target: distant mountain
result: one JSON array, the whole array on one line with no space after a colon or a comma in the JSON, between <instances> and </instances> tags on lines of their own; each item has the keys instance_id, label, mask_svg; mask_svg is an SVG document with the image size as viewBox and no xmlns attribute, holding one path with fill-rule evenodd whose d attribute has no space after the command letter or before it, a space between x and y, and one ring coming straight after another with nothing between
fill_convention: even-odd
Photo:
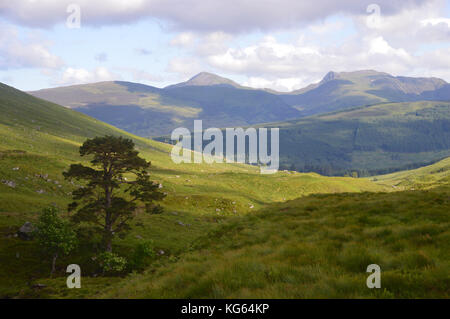
<instances>
[{"instance_id":1,"label":"distant mountain","mask_svg":"<svg viewBox=\"0 0 450 319\"><path fill-rule=\"evenodd\" d=\"M286 120L300 117L300 112L283 101L281 97L261 90L254 90L239 88L229 80L206 73L202 73L186 82L163 89L135 83L117 81L113 82L104 82L40 90L30 93L35 96L72 108L120 128L141 136L154 136L168 134L176 127L192 127L194 119L202 119L205 126L214 127L246 126L260 123Z\"/></svg>"},{"instance_id":2,"label":"distant mountain","mask_svg":"<svg viewBox=\"0 0 450 319\"><path fill-rule=\"evenodd\" d=\"M255 89L244 87L233 81L211 73L201 72L187 81L163 88L158 88L136 83L114 81L55 88L29 92L35 96L72 108L135 134L143 136L159 136L169 134L174 128L182 126L191 128L195 119L202 119L206 127L225 127L248 126L266 122L283 121L361 106L381 103L430 100L450 101L450 85L443 80L435 78L396 77L386 73L369 70L350 72L330 72L318 83L312 84L302 89L288 93L282 93L264 89Z\"/></svg>"},{"instance_id":3,"label":"distant mountain","mask_svg":"<svg viewBox=\"0 0 450 319\"><path fill-rule=\"evenodd\" d=\"M285 102L299 110L303 116L323 113L358 106L376 104L386 102L395 102L429 100L450 100L450 85L441 79L435 78L428 78L396 77L386 73L369 70L349 72L329 72L319 83L311 85L303 89L286 94L281 95Z\"/></svg>"},{"instance_id":4,"label":"distant mountain","mask_svg":"<svg viewBox=\"0 0 450 319\"><path fill-rule=\"evenodd\" d=\"M211 73L206 72L202 72L189 79L188 81L168 86L165 88L173 88L189 86L204 86L223 85L227 85L232 86L238 88L243 88L242 86L231 80Z\"/></svg>"}]
</instances>

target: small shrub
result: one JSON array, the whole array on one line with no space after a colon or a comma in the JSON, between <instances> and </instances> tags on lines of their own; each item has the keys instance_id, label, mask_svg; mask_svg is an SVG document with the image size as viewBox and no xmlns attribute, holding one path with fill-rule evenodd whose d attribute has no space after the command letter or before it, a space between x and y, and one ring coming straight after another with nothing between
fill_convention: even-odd
<instances>
[{"instance_id":1,"label":"small shrub","mask_svg":"<svg viewBox=\"0 0 450 319\"><path fill-rule=\"evenodd\" d=\"M126 258L122 257L110 252L104 252L98 256L98 259L99 265L102 270L104 274L119 274L123 272L126 268L127 261Z\"/></svg>"}]
</instances>

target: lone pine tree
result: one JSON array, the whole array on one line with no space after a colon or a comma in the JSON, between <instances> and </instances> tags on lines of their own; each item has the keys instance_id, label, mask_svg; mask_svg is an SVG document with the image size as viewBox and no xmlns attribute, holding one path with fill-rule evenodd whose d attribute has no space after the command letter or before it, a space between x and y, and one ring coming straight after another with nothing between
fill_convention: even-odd
<instances>
[{"instance_id":1,"label":"lone pine tree","mask_svg":"<svg viewBox=\"0 0 450 319\"><path fill-rule=\"evenodd\" d=\"M74 212L72 219L76 222L87 222L96 225L102 233L106 252L112 252L112 240L114 235L129 229L128 222L133 218L135 210L141 205L145 207L146 213L162 213L162 207L153 202L163 199L165 195L159 191L158 184L150 180L149 169L151 163L138 156L138 151L135 150L133 141L122 137L104 136L86 140L79 150L81 156L93 156L90 167L79 164L72 164L68 172L63 173L66 179L74 179L86 182L72 193L74 201L69 205L69 211Z\"/></svg>"}]
</instances>

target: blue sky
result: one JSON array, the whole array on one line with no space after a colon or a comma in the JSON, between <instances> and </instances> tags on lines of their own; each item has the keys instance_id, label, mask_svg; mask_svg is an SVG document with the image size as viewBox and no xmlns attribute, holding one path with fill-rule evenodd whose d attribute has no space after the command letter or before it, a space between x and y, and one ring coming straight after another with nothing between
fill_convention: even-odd
<instances>
[{"instance_id":1,"label":"blue sky","mask_svg":"<svg viewBox=\"0 0 450 319\"><path fill-rule=\"evenodd\" d=\"M120 80L138 82L161 87L185 80L201 71L213 72L252 87L267 87L283 91L298 89L318 80L329 71L350 71L362 69L374 69L395 75L440 77L450 82L450 1L378 1L379 16L367 7L373 2L316 0L313 8L311 2L293 0L265 1L248 1L245 5L225 7L223 1L212 0L207 3L195 0L178 1L168 0L155 7L154 2L140 0L121 1L117 0L92 1L78 0L81 12L80 28L68 28L65 21L69 15L65 10L70 1L19 0L11 3L0 3L0 81L23 90L33 90L50 87L109 80Z\"/></svg>"}]
</instances>

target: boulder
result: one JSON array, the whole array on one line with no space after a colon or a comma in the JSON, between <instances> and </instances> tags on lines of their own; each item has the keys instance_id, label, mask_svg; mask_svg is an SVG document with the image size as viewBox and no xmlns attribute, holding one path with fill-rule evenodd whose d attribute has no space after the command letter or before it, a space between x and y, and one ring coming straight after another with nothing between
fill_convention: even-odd
<instances>
[{"instance_id":1,"label":"boulder","mask_svg":"<svg viewBox=\"0 0 450 319\"><path fill-rule=\"evenodd\" d=\"M32 237L33 233L36 229L34 225L30 222L25 222L20 228L18 232L17 233L19 237L26 240L30 240Z\"/></svg>"}]
</instances>

